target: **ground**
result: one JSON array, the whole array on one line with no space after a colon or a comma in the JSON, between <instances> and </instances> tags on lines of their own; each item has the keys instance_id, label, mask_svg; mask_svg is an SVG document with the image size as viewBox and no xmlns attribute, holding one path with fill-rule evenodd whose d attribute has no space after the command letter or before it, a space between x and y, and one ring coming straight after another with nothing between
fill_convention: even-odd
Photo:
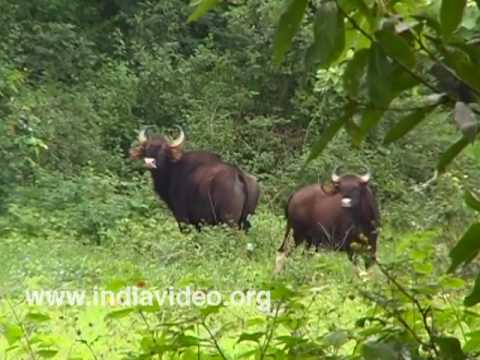
<instances>
[{"instance_id":1,"label":"ground","mask_svg":"<svg viewBox=\"0 0 480 360\"><path fill-rule=\"evenodd\" d=\"M116 359L135 358L153 346L148 344L151 330L155 337L177 347L166 358L195 358L199 345L203 344L206 358L214 358L215 348L207 329L213 332L218 346L228 359L254 358L264 345L276 313L277 322L270 340L278 348L290 346L298 351L302 342L316 343L331 356L353 356L360 334L359 321L383 312L381 307L363 296L361 292L388 290L388 281L376 266L366 273L349 262L345 254L325 252L308 254L301 248L294 252L281 275L273 275L276 250L282 239L285 221L264 208L253 219L253 228L249 234L225 228L208 229L201 232L181 233L169 215L160 211L156 217L136 223L126 219L115 227L100 245L86 243L49 228L41 234L27 235L8 230L0 245L0 254L3 270L0 275L4 295L9 295L1 304L1 318L6 334L0 341L0 353L4 359L29 359L28 346L59 359ZM101 306L28 306L25 301L25 289L78 290L107 289L119 291L123 286L135 286L141 289L211 289L226 294L234 290L272 290L270 312L252 305L211 308L158 306L138 308L117 305ZM428 284L433 275L444 272L443 264L423 261L429 256L445 257L440 247L431 245L440 234L434 230L401 235L386 227L379 244L379 260L393 266L404 260L412 284ZM453 287L463 287L463 280L439 276ZM276 309L276 301L280 299L288 306ZM26 331L29 341L16 341ZM455 304L461 300L459 294L450 299Z\"/></svg>"}]
</instances>

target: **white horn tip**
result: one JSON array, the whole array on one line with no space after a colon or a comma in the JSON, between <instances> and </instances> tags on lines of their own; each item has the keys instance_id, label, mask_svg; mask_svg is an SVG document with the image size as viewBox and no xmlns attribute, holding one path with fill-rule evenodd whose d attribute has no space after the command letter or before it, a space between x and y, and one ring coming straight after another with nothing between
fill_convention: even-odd
<instances>
[{"instance_id":1,"label":"white horn tip","mask_svg":"<svg viewBox=\"0 0 480 360\"><path fill-rule=\"evenodd\" d=\"M139 142L141 142L142 143L147 141L146 130L144 129L140 131L137 138Z\"/></svg>"},{"instance_id":2,"label":"white horn tip","mask_svg":"<svg viewBox=\"0 0 480 360\"><path fill-rule=\"evenodd\" d=\"M364 183L368 183L370 179L370 174L365 174L367 175L360 176L360 181Z\"/></svg>"},{"instance_id":3,"label":"white horn tip","mask_svg":"<svg viewBox=\"0 0 480 360\"><path fill-rule=\"evenodd\" d=\"M183 130L180 126L177 125L176 127L179 129L180 133L180 134L177 139L176 139L172 142L170 142L170 146L173 147L177 147L182 145L185 140L185 134Z\"/></svg>"}]
</instances>

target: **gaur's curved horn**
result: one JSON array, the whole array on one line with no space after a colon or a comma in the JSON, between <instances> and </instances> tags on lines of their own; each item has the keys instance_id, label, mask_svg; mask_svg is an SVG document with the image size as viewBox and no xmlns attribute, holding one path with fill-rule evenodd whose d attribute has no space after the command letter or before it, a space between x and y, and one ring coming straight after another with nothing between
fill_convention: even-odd
<instances>
[{"instance_id":1,"label":"gaur's curved horn","mask_svg":"<svg viewBox=\"0 0 480 360\"><path fill-rule=\"evenodd\" d=\"M146 142L148 138L147 137L146 131L147 129L145 128L141 130L138 135L137 140L141 143L142 143Z\"/></svg>"},{"instance_id":2,"label":"gaur's curved horn","mask_svg":"<svg viewBox=\"0 0 480 360\"><path fill-rule=\"evenodd\" d=\"M337 166L332 173L331 178L332 182L336 183L340 181L340 177L337 173L337 171L339 167Z\"/></svg>"},{"instance_id":3,"label":"gaur's curved horn","mask_svg":"<svg viewBox=\"0 0 480 360\"><path fill-rule=\"evenodd\" d=\"M366 183L368 183L371 177L371 174L368 168L366 166L365 170L366 169L365 173L362 175L360 175L358 176L361 182Z\"/></svg>"},{"instance_id":4,"label":"gaur's curved horn","mask_svg":"<svg viewBox=\"0 0 480 360\"><path fill-rule=\"evenodd\" d=\"M169 140L169 146L172 147L178 147L182 145L184 143L185 139L185 135L183 130L180 126L176 126L180 131L180 135L174 140L170 142Z\"/></svg>"}]
</instances>

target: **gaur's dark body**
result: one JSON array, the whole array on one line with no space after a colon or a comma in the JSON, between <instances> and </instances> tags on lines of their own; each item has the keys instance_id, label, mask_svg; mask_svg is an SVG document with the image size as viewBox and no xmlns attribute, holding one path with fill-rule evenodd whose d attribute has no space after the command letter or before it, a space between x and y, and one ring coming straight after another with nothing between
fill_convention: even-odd
<instances>
[{"instance_id":1,"label":"gaur's dark body","mask_svg":"<svg viewBox=\"0 0 480 360\"><path fill-rule=\"evenodd\" d=\"M259 193L255 178L244 173L236 167L225 163L216 154L195 151L185 153L178 162L169 162L163 169L152 169L151 173L156 193L163 199L179 223L198 225L203 224L213 225L221 223L237 224L241 227L245 227L247 223L247 216L254 213L258 201Z\"/></svg>"},{"instance_id":2,"label":"gaur's dark body","mask_svg":"<svg viewBox=\"0 0 480 360\"><path fill-rule=\"evenodd\" d=\"M288 245L289 232L292 228L295 247L306 241L307 246L323 247L347 252L351 259L353 253L351 244L355 241L360 241L364 235L372 256L374 260L377 244L377 229L380 219L376 200L368 184L368 178L354 175L347 175L340 178L336 175L332 191L327 190L320 184L309 185L302 188L290 196L286 207L287 227L284 240L279 249L279 258L277 258L277 272L281 267L278 262L280 258L286 258L289 252Z\"/></svg>"},{"instance_id":3,"label":"gaur's dark body","mask_svg":"<svg viewBox=\"0 0 480 360\"><path fill-rule=\"evenodd\" d=\"M259 197L259 188L255 178L241 170L237 167L222 161L221 157L216 154L204 151L197 151L183 152L177 147L172 147L166 139L160 137L144 141L140 147L133 150L132 158L139 158L143 157L151 173L155 191L167 205L179 224L188 224L195 225L198 229L202 225L214 225L224 223L244 229L249 228L248 216L254 213Z\"/></svg>"}]
</instances>

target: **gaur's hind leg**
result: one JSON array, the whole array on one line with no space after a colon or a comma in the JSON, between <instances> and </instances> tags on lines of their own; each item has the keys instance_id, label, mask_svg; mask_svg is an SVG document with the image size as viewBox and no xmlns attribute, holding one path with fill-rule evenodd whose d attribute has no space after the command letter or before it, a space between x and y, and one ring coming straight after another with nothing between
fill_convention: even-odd
<instances>
[{"instance_id":1,"label":"gaur's hind leg","mask_svg":"<svg viewBox=\"0 0 480 360\"><path fill-rule=\"evenodd\" d=\"M358 259L356 255L355 257L355 253L351 245L351 243L349 243L345 245L345 250L348 256L348 258L352 263L355 266L359 265L358 264Z\"/></svg>"},{"instance_id":2,"label":"gaur's hind leg","mask_svg":"<svg viewBox=\"0 0 480 360\"><path fill-rule=\"evenodd\" d=\"M291 228L291 225L288 221L284 237L284 239L280 247L277 251L276 261L275 264L274 273L278 273L282 270L289 252L288 245L289 236Z\"/></svg>"},{"instance_id":3,"label":"gaur's hind leg","mask_svg":"<svg viewBox=\"0 0 480 360\"><path fill-rule=\"evenodd\" d=\"M239 229L245 231L243 232L248 233L250 228L251 228L251 224L249 220L247 219L241 219L239 225Z\"/></svg>"},{"instance_id":4,"label":"gaur's hind leg","mask_svg":"<svg viewBox=\"0 0 480 360\"><path fill-rule=\"evenodd\" d=\"M189 225L184 222L178 221L177 224L180 232L185 234L190 232L191 228L190 229Z\"/></svg>"},{"instance_id":5,"label":"gaur's hind leg","mask_svg":"<svg viewBox=\"0 0 480 360\"><path fill-rule=\"evenodd\" d=\"M289 247L289 237L291 228L291 224L287 222L287 226L283 242L277 252L277 254L275 266L274 273L280 273L284 266L288 256L303 240L303 236L300 236L298 232L294 230L294 237L295 243L293 247Z\"/></svg>"}]
</instances>

